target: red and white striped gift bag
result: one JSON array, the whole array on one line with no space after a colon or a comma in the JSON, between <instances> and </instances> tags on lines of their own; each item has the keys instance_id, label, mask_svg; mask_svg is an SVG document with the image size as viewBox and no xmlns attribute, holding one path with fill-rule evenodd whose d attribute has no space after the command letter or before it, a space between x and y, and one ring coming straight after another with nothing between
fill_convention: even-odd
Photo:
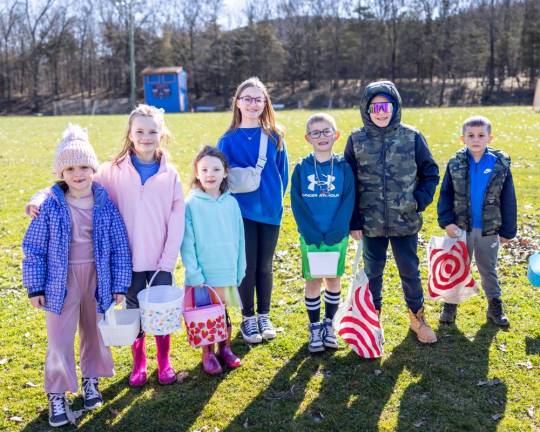
<instances>
[{"instance_id":1,"label":"red and white striped gift bag","mask_svg":"<svg viewBox=\"0 0 540 432\"><path fill-rule=\"evenodd\" d=\"M428 245L427 252L427 256L429 265L428 278L428 297L432 300L441 300L447 303L458 304L479 292L472 274L471 263L467 248L465 231L459 238L452 238L447 236L441 237L432 237Z\"/></svg>"},{"instance_id":2,"label":"red and white striped gift bag","mask_svg":"<svg viewBox=\"0 0 540 432\"><path fill-rule=\"evenodd\" d=\"M369 290L369 281L363 269L358 267L362 253L362 243L359 241L355 259L353 266L355 273L350 282L348 294L345 300L340 306L333 321L338 335L362 358L377 358L382 356L383 352L383 330L379 321L377 312L374 306L371 293Z\"/></svg>"}]
</instances>

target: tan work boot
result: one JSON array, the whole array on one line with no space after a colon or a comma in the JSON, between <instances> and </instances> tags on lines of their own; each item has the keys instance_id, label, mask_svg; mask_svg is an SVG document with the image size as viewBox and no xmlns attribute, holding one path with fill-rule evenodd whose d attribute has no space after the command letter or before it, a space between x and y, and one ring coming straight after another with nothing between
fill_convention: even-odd
<instances>
[{"instance_id":1,"label":"tan work boot","mask_svg":"<svg viewBox=\"0 0 540 432\"><path fill-rule=\"evenodd\" d=\"M422 343L429 344L437 342L437 338L436 335L426 321L424 315L424 309L422 306L415 315L409 308L408 313L409 311L410 326L411 330L416 333L418 340Z\"/></svg>"}]
</instances>

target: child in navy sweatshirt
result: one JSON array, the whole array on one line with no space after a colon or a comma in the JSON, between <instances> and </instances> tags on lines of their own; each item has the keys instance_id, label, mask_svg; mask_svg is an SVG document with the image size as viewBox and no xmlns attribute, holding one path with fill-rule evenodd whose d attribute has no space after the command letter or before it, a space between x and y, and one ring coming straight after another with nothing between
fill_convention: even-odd
<instances>
[{"instance_id":1,"label":"child in navy sweatshirt","mask_svg":"<svg viewBox=\"0 0 540 432\"><path fill-rule=\"evenodd\" d=\"M292 176L291 187L291 203L300 236L303 275L306 281L305 290L305 302L310 323L309 327L310 335L308 348L311 353L321 352L328 348L337 348L338 346L332 323L333 318L337 310L340 297L340 278L343 274L345 257L347 248L350 221L355 200L354 179L351 168L343 158L332 153L333 145L340 135L333 117L322 112L311 116L307 121L305 138L313 147L313 152L296 165ZM325 251L336 251L340 253L336 277L325 278L326 288L324 293L325 307L325 318L320 323L320 291L323 278L313 278L309 270L308 252Z\"/></svg>"}]
</instances>

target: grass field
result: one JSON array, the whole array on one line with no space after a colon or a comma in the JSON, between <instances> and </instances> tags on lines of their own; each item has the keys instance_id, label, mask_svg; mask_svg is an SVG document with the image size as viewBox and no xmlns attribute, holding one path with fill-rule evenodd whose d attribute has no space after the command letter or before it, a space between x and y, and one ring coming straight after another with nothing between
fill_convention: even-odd
<instances>
[{"instance_id":1,"label":"grass field","mask_svg":"<svg viewBox=\"0 0 540 432\"><path fill-rule=\"evenodd\" d=\"M173 336L173 361L175 368L190 373L184 383L161 388L157 383L154 343L150 343L149 383L142 389L130 389L127 383L131 363L129 348L114 348L117 375L101 384L106 403L99 411L84 414L78 425L78 430L156 431L160 430L197 431L363 430L474 431L540 431L540 291L527 283L526 258L533 250L540 250L540 117L528 108L502 107L473 109L405 109L404 121L423 131L443 174L445 163L459 146L458 138L461 121L473 112L489 116L494 123L495 146L510 153L518 198L519 238L501 252L500 277L512 327L504 332L485 321L486 302L483 293L460 307L456 326L438 326L439 303L427 302L427 316L440 337L436 346L420 346L408 331L408 320L395 265L389 262L385 278L385 355L378 361L361 360L345 346L333 354L310 357L307 351L307 326L296 229L287 196L284 217L275 263L275 288L272 313L275 325L283 330L276 340L249 348L236 332L233 346L244 362L240 369L210 379L200 371L200 352L189 347L183 332ZM48 431L46 398L43 392L43 366L46 344L43 313L31 308L21 284L21 240L29 221L23 214L23 206L33 192L52 183L52 162L55 145L68 120L87 127L99 157L104 160L118 152L126 116L26 118L0 118L0 383L0 430ZM186 186L190 176L190 161L201 144L215 143L230 121L229 113L170 115L166 119L175 139L168 149ZM308 111L281 111L277 119L285 127L291 166L310 150L302 135ZM435 205L431 205L425 213L425 225L421 232L422 276L427 276L424 247L430 236L442 234L436 223ZM358 111L343 110L333 111L344 137L335 145L341 153L349 131L360 123ZM75 410L81 406L81 397L73 396ZM239 324L240 314L233 314L233 323ZM177 269L178 281L182 281L181 265Z\"/></svg>"}]
</instances>

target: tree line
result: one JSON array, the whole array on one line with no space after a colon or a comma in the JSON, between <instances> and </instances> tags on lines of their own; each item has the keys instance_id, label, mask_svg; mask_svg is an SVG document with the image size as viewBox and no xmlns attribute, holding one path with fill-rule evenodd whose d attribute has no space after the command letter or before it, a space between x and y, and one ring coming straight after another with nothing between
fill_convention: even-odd
<instances>
[{"instance_id":1,"label":"tree line","mask_svg":"<svg viewBox=\"0 0 540 432\"><path fill-rule=\"evenodd\" d=\"M33 111L39 111L45 100L75 97L128 97L132 78L130 64L130 46L134 47L135 80L138 91L142 89L141 70L148 66L182 65L189 73L190 98L197 100L212 97L227 104L236 85L248 76L257 75L264 81L286 87L293 96L301 84L313 90L324 83L337 90L352 80L366 81L382 78L413 83L422 89L436 84L437 94L427 102L440 105L450 103L446 90L451 86L473 82L479 90L479 102L491 103L496 93L506 86L510 78L520 90L531 92L540 73L540 0L265 0L247 0L237 17L244 24L232 29L223 24L224 5L221 0L97 0L90 2L66 0L3 0L0 9L0 111L9 112L17 101L26 100Z\"/></svg>"}]
</instances>

